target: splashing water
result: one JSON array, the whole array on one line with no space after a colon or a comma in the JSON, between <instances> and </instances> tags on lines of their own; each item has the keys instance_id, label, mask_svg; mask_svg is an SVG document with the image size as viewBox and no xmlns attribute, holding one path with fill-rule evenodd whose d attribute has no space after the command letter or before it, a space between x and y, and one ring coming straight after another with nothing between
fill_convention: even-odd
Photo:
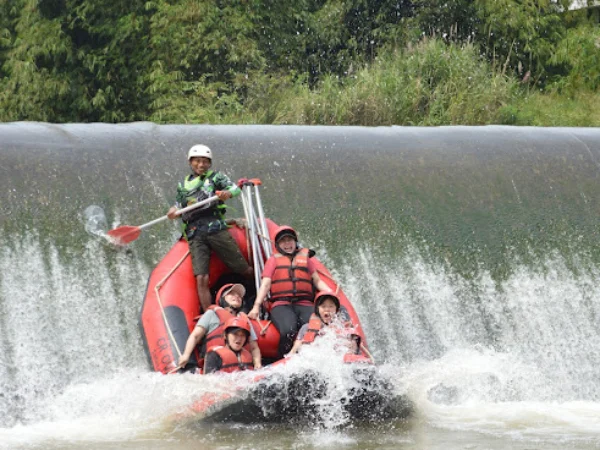
<instances>
[{"instance_id":1,"label":"splashing water","mask_svg":"<svg viewBox=\"0 0 600 450\"><path fill-rule=\"evenodd\" d=\"M20 123L1 125L3 167L8 167L0 182L7 201L1 201L3 227L0 245L0 447L71 449L90 448L219 449L244 447L311 448L512 449L551 448L598 449L600 386L600 274L597 167L599 130L490 127L444 127L427 129L406 127L239 127L127 125L61 125ZM355 380L320 355L303 354L320 362L309 370L333 380L319 401L308 403L314 427L225 424L170 420L209 390L227 390L209 378L149 374L136 322L149 271L168 250L179 231L171 222L146 234L125 252L103 244L108 222L141 223L164 212L173 200L174 179L186 170L184 149L194 140L214 142L221 169L232 175L261 174L269 217L298 228L307 247L319 243L319 255L355 306L379 371L397 393L410 397L415 411L407 426L398 421L364 428L348 424L345 407ZM43 178L27 163L33 153L49 177ZM378 182L377 196L364 187L366 179ZM285 368L284 379L299 377L303 372ZM94 205L107 205L107 215Z\"/></svg>"},{"instance_id":2,"label":"splashing water","mask_svg":"<svg viewBox=\"0 0 600 450\"><path fill-rule=\"evenodd\" d=\"M96 236L104 238L108 229L107 221L106 216L104 210L100 206L94 205L90 205L84 210L85 226L85 231L92 236Z\"/></svg>"}]
</instances>

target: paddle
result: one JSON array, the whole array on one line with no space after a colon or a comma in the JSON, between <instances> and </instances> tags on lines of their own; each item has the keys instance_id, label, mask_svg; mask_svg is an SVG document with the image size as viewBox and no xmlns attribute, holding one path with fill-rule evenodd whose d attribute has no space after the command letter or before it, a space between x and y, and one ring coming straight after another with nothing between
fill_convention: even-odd
<instances>
[{"instance_id":1,"label":"paddle","mask_svg":"<svg viewBox=\"0 0 600 450\"><path fill-rule=\"evenodd\" d=\"M132 226L124 225L108 231L107 234L111 239L111 241L117 245L125 245L137 239L140 235L142 230L168 219L168 215L166 215L139 226ZM216 195L178 210L174 213L177 217L187 212L217 200L220 198Z\"/></svg>"}]
</instances>

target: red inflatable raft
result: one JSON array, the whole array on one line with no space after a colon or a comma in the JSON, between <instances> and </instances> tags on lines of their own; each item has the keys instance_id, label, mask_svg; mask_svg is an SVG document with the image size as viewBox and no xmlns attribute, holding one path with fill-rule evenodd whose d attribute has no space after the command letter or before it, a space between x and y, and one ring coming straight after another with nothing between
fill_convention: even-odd
<instances>
[{"instance_id":1,"label":"red inflatable raft","mask_svg":"<svg viewBox=\"0 0 600 450\"><path fill-rule=\"evenodd\" d=\"M166 374L175 371L179 355L183 352L187 340L199 317L199 300L187 241L180 238L153 271L150 276L141 312L140 324L143 341L152 369ZM269 320L252 320L252 324L258 338L258 342L264 362L268 364L276 359L279 339L279 332ZM315 255L314 259L321 279L329 286L332 291L337 292L341 305L346 311L350 319L361 334L364 352L368 353L365 337L354 309L344 293L333 279L330 273ZM219 258L213 252L210 265L210 285L213 295L226 282L244 282L248 292L247 296L256 291L255 287L249 285L247 280L235 279L236 275L231 273ZM249 261L249 248L246 230L233 225L229 231L236 241L245 258ZM277 225L267 218L266 222L272 243Z\"/></svg>"}]
</instances>

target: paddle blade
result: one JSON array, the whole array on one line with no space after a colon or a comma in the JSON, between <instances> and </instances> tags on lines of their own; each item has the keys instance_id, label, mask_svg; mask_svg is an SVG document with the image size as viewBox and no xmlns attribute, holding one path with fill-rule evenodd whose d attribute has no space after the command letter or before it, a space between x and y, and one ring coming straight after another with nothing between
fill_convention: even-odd
<instances>
[{"instance_id":1,"label":"paddle blade","mask_svg":"<svg viewBox=\"0 0 600 450\"><path fill-rule=\"evenodd\" d=\"M129 226L125 225L114 229L107 232L107 234L113 243L117 245L125 245L137 239L142 231L140 227L134 226Z\"/></svg>"}]
</instances>

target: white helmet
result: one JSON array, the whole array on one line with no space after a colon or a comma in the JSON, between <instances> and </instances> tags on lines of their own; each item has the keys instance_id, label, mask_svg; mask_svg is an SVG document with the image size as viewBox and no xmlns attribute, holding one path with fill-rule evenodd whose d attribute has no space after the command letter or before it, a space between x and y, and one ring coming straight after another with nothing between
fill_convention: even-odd
<instances>
[{"instance_id":1,"label":"white helmet","mask_svg":"<svg viewBox=\"0 0 600 450\"><path fill-rule=\"evenodd\" d=\"M210 148L208 146L200 144L198 144L191 147L188 152L188 162L191 158L198 157L204 157L208 158L212 160L212 152Z\"/></svg>"}]
</instances>

